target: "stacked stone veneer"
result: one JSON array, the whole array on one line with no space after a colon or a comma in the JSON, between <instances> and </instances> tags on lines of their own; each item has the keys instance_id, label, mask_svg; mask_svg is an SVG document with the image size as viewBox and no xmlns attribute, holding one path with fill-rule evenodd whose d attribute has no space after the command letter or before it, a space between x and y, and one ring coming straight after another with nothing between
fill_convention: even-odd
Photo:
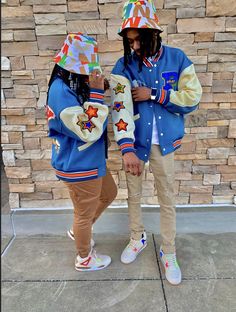
<instances>
[{"instance_id":1,"label":"stacked stone veneer","mask_svg":"<svg viewBox=\"0 0 236 312\"><path fill-rule=\"evenodd\" d=\"M53 67L52 58L61 47L67 32L84 32L97 38L100 47L101 61L105 74L109 77L110 72L118 57L122 56L122 42L117 34L123 2L119 0L93 0L77 1L55 0L2 0L2 146L4 166L9 183L10 195L9 199L11 208L51 207L63 207L71 205L67 191L62 183L57 180L50 165L51 143L47 135L47 124L44 111L44 105L46 100L47 82ZM163 42L183 49L193 62L202 85L204 93L198 110L186 118L186 135L181 149L176 152L176 199L178 204L188 204L235 203L236 185L236 152L235 148L236 124L236 0L231 0L156 0L160 21L164 28ZM109 166L119 187L119 192L114 204L126 204L127 194L125 175L122 169L121 156L113 137L112 128L109 123L109 132L112 143L109 152ZM147 165L143 179L143 204L158 204L152 174Z\"/></svg>"}]
</instances>

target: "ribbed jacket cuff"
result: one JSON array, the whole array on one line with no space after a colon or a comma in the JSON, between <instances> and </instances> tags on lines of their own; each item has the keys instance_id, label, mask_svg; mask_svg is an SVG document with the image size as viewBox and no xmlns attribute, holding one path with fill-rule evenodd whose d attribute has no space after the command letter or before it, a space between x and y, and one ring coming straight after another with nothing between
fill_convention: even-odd
<instances>
[{"instance_id":1,"label":"ribbed jacket cuff","mask_svg":"<svg viewBox=\"0 0 236 312\"><path fill-rule=\"evenodd\" d=\"M161 105L165 105L169 102L170 92L168 90L160 89L152 89L152 95L154 91L155 93L156 91L155 100L155 101L161 104Z\"/></svg>"},{"instance_id":2,"label":"ribbed jacket cuff","mask_svg":"<svg viewBox=\"0 0 236 312\"><path fill-rule=\"evenodd\" d=\"M95 102L103 104L104 100L104 90L98 89L90 89L90 97L89 101L91 102Z\"/></svg>"},{"instance_id":3,"label":"ribbed jacket cuff","mask_svg":"<svg viewBox=\"0 0 236 312\"><path fill-rule=\"evenodd\" d=\"M134 144L133 140L128 138L123 138L125 139L122 139L117 142L123 155L128 152L135 152Z\"/></svg>"}]
</instances>

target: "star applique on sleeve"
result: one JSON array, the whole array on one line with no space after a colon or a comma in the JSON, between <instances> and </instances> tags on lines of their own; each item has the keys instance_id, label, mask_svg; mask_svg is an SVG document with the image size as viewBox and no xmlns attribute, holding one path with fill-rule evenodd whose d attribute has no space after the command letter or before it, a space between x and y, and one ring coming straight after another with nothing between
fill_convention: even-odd
<instances>
[{"instance_id":1,"label":"star applique on sleeve","mask_svg":"<svg viewBox=\"0 0 236 312\"><path fill-rule=\"evenodd\" d=\"M90 105L86 111L84 112L88 115L89 119L90 119L94 117L96 117L97 119L98 115L97 114L98 108L94 108L94 107Z\"/></svg>"},{"instance_id":2,"label":"star applique on sleeve","mask_svg":"<svg viewBox=\"0 0 236 312\"><path fill-rule=\"evenodd\" d=\"M116 110L118 112L122 109L126 108L125 107L123 104L123 101L119 102L114 102L113 110Z\"/></svg>"},{"instance_id":3,"label":"star applique on sleeve","mask_svg":"<svg viewBox=\"0 0 236 312\"><path fill-rule=\"evenodd\" d=\"M80 126L81 130L85 130L86 129L90 132L92 132L92 129L96 127L92 122L91 120L85 121L80 120L78 119L77 125Z\"/></svg>"},{"instance_id":4,"label":"star applique on sleeve","mask_svg":"<svg viewBox=\"0 0 236 312\"><path fill-rule=\"evenodd\" d=\"M123 131L127 131L127 129L128 123L124 122L123 119L120 119L119 122L118 121L115 125L117 126L117 130L120 131L125 130Z\"/></svg>"},{"instance_id":5,"label":"star applique on sleeve","mask_svg":"<svg viewBox=\"0 0 236 312\"><path fill-rule=\"evenodd\" d=\"M119 83L118 83L115 88L112 89L115 91L115 94L122 93L124 93L124 90L126 86Z\"/></svg>"},{"instance_id":6,"label":"star applique on sleeve","mask_svg":"<svg viewBox=\"0 0 236 312\"><path fill-rule=\"evenodd\" d=\"M47 105L46 108L46 116L48 121L55 118L55 115L52 109Z\"/></svg>"}]
</instances>

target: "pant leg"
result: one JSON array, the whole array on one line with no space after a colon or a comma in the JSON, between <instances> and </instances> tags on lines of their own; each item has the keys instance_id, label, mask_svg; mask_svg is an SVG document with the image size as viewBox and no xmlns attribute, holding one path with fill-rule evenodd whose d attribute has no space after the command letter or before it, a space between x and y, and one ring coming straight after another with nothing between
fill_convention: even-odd
<instances>
[{"instance_id":1,"label":"pant leg","mask_svg":"<svg viewBox=\"0 0 236 312\"><path fill-rule=\"evenodd\" d=\"M102 186L100 195L97 207L93 221L94 224L96 221L105 209L110 205L117 195L117 187L113 178L109 170L107 168L107 174L102 179Z\"/></svg>"},{"instance_id":2,"label":"pant leg","mask_svg":"<svg viewBox=\"0 0 236 312\"><path fill-rule=\"evenodd\" d=\"M150 158L150 165L154 176L157 189L158 198L160 205L160 231L162 239L162 248L165 253L171 253L175 252L176 221L175 199L174 188L175 179L174 158L174 153L172 153L162 156L160 150L159 145L152 145L151 153Z\"/></svg>"},{"instance_id":3,"label":"pant leg","mask_svg":"<svg viewBox=\"0 0 236 312\"><path fill-rule=\"evenodd\" d=\"M130 173L126 173L127 186L128 190L128 207L129 221L129 225L131 233L131 238L137 240L141 239L141 236L144 230L144 227L142 219L141 199L142 193L142 181L143 171L142 169L142 174L138 177L139 176L134 176ZM143 169L144 169L144 162L142 162Z\"/></svg>"},{"instance_id":4,"label":"pant leg","mask_svg":"<svg viewBox=\"0 0 236 312\"><path fill-rule=\"evenodd\" d=\"M90 243L91 237L91 230L93 221L96 211L97 204L101 193L102 183L102 178L101 178L80 182L64 183L67 185L74 208L74 215L73 228L75 239L76 246L79 256L83 258L88 256L91 249Z\"/></svg>"}]
</instances>

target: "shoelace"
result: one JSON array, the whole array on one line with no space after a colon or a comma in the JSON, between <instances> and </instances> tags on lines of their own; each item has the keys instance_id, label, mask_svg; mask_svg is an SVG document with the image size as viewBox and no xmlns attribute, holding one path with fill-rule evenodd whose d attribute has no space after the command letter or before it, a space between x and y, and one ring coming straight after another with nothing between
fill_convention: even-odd
<instances>
[{"instance_id":1,"label":"shoelace","mask_svg":"<svg viewBox=\"0 0 236 312\"><path fill-rule=\"evenodd\" d=\"M170 268L171 267L176 267L174 268L178 267L177 258L176 260L176 255L174 254L167 254L165 255L168 263L168 267Z\"/></svg>"}]
</instances>

